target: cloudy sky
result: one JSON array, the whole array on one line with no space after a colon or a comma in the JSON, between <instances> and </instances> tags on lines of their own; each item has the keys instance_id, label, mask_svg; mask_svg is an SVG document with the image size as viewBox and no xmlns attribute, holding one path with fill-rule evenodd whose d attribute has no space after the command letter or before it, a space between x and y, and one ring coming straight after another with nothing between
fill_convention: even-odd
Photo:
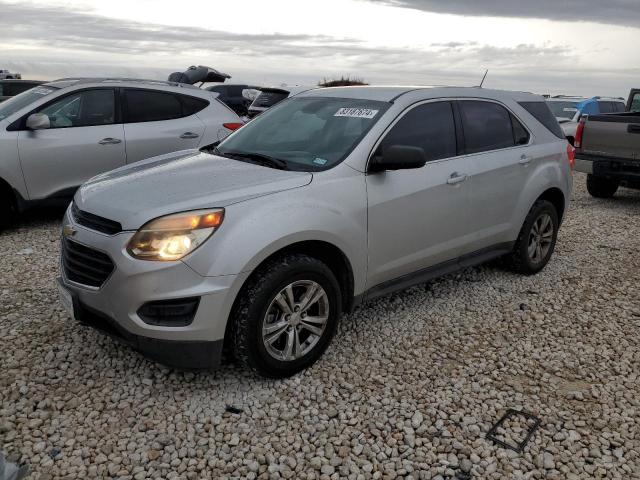
<instances>
[{"instance_id":1,"label":"cloudy sky","mask_svg":"<svg viewBox=\"0 0 640 480\"><path fill-rule=\"evenodd\" d=\"M487 87L526 90L540 93L626 96L630 88L640 86L640 60L636 46L640 44L640 0L285 0L191 0L182 2L159 0L0 0L0 67L23 72L23 77L49 79L67 76L130 76L164 79L173 71L182 70L193 64L209 65L232 75L234 81L264 84L315 84L320 78L353 75L375 84L436 84L477 85L488 67Z\"/></svg>"}]
</instances>

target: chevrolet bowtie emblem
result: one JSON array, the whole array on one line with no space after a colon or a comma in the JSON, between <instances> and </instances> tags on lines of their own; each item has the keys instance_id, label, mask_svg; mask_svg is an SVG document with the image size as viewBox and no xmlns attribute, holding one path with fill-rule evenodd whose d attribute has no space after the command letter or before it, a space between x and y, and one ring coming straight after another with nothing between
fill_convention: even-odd
<instances>
[{"instance_id":1,"label":"chevrolet bowtie emblem","mask_svg":"<svg viewBox=\"0 0 640 480\"><path fill-rule=\"evenodd\" d=\"M70 237L74 235L75 235L76 231L71 224L65 224L63 228L63 235L66 237Z\"/></svg>"}]
</instances>

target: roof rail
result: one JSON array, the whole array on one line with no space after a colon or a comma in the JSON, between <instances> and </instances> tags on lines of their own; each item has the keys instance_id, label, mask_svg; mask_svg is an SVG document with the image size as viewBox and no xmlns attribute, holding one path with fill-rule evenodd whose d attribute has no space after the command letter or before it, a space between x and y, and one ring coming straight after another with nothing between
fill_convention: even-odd
<instances>
[{"instance_id":1,"label":"roof rail","mask_svg":"<svg viewBox=\"0 0 640 480\"><path fill-rule=\"evenodd\" d=\"M165 80L142 79L138 78L116 77L66 77L58 79L48 83L61 82L66 82L75 81L81 83L86 83L117 82L125 82L160 85L173 86L185 88L198 88L193 85L182 83L165 81Z\"/></svg>"}]
</instances>

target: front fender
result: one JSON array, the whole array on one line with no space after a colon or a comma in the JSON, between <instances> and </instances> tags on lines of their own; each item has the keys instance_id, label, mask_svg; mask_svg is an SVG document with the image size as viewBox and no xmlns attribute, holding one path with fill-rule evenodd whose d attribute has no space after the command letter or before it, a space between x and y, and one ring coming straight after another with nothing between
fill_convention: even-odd
<instances>
[{"instance_id":1,"label":"front fender","mask_svg":"<svg viewBox=\"0 0 640 480\"><path fill-rule=\"evenodd\" d=\"M363 175L345 166L348 175L333 175L328 172L314 175L314 181L306 186L245 201L226 207L224 223L210 240L183 261L202 276L231 275L253 271L267 258L277 252L296 243L308 241L319 241L328 243L340 249L350 263L354 276L354 294L364 291L367 263L367 232L366 189Z\"/></svg>"}]
</instances>

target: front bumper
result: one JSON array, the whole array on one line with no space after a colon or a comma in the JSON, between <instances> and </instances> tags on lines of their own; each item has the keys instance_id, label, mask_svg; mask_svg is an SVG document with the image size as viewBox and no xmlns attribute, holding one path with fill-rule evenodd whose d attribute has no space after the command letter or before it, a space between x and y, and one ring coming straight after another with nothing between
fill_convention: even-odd
<instances>
[{"instance_id":1,"label":"front bumper","mask_svg":"<svg viewBox=\"0 0 640 480\"><path fill-rule=\"evenodd\" d=\"M118 339L156 360L169 365L186 368L214 368L219 362L227 323L234 300L249 273L216 277L202 277L183 262L156 262L133 259L126 251L126 246L134 232L124 232L114 235L106 235L75 224L67 211L63 225L71 225L75 231L72 240L107 254L116 266L108 279L97 289L68 280L62 267L60 281L64 289L71 293L76 319ZM178 299L188 297L199 297L199 305L191 323L184 326L164 326L145 323L137 313L142 305L152 301Z\"/></svg>"}]
</instances>

